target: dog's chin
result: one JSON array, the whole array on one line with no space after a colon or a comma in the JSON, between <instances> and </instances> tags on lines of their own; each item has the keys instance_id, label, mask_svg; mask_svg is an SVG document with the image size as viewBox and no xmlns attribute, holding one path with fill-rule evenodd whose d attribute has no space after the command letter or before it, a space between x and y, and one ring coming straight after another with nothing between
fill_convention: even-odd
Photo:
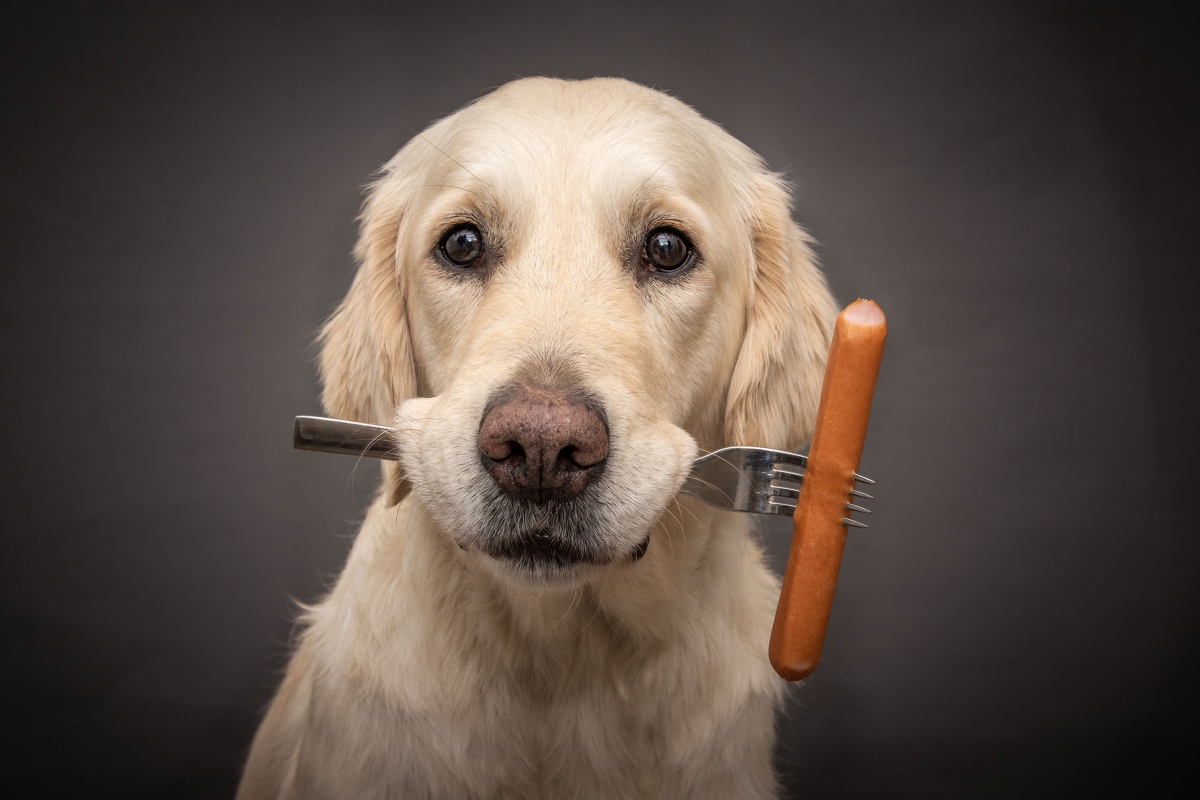
<instances>
[{"instance_id":1,"label":"dog's chin","mask_svg":"<svg viewBox=\"0 0 1200 800\"><path fill-rule=\"evenodd\" d=\"M547 529L536 529L498 542L493 541L477 548L489 564L490 568L502 578L524 584L569 586L582 582L605 570L633 564L644 556L649 546L649 534L638 544L626 550L609 550L601 551L583 548L573 544Z\"/></svg>"}]
</instances>

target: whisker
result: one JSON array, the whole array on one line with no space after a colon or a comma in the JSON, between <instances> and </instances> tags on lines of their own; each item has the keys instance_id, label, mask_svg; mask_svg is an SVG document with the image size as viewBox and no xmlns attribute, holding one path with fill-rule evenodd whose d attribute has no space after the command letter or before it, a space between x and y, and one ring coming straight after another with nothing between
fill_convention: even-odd
<instances>
[{"instance_id":1,"label":"whisker","mask_svg":"<svg viewBox=\"0 0 1200 800\"><path fill-rule=\"evenodd\" d=\"M577 595L573 599L567 610L548 630L548 632L553 630L567 618L575 609L578 602L582 599L584 592L583 588L581 587Z\"/></svg>"},{"instance_id":2,"label":"whisker","mask_svg":"<svg viewBox=\"0 0 1200 800\"><path fill-rule=\"evenodd\" d=\"M602 597L600 598L595 598L593 602L595 608L592 615L589 619L576 635L576 638L580 637L587 629L597 616L601 608L602 601ZM598 591L603 595L603 590L597 587Z\"/></svg>"}]
</instances>

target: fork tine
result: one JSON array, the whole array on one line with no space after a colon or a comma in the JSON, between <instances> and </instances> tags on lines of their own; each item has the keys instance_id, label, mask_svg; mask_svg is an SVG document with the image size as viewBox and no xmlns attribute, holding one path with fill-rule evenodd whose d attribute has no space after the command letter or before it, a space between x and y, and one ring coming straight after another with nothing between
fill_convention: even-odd
<instances>
[{"instance_id":1,"label":"fork tine","mask_svg":"<svg viewBox=\"0 0 1200 800\"><path fill-rule=\"evenodd\" d=\"M756 451L761 457L765 457L767 465L777 468L781 464L791 467L806 468L808 459L806 455L794 452L764 448L753 448L738 446L734 446L715 451L701 458L706 460L715 456L719 460L736 467L737 451ZM854 472L853 477L855 481L874 485L876 481ZM728 451L730 456L724 456Z\"/></svg>"},{"instance_id":2,"label":"fork tine","mask_svg":"<svg viewBox=\"0 0 1200 800\"><path fill-rule=\"evenodd\" d=\"M774 472L798 476L797 480L802 480L803 472L795 468L799 464L782 459L771 464ZM854 473L854 480L872 485L877 482L857 473ZM857 490L851 490L851 493L857 496L873 499L873 497Z\"/></svg>"},{"instance_id":3,"label":"fork tine","mask_svg":"<svg viewBox=\"0 0 1200 800\"><path fill-rule=\"evenodd\" d=\"M807 467L807 456L783 451L770 451L770 464L778 470L778 465L783 464L791 466ZM860 482L873 485L877 482L876 481L854 472L854 480Z\"/></svg>"},{"instance_id":4,"label":"fork tine","mask_svg":"<svg viewBox=\"0 0 1200 800\"><path fill-rule=\"evenodd\" d=\"M871 510L855 504L851 503L847 503L845 508L854 512L871 513Z\"/></svg>"},{"instance_id":5,"label":"fork tine","mask_svg":"<svg viewBox=\"0 0 1200 800\"><path fill-rule=\"evenodd\" d=\"M864 523L848 518L843 518L841 522L845 525L857 527L862 528L868 528L869 526Z\"/></svg>"},{"instance_id":6,"label":"fork tine","mask_svg":"<svg viewBox=\"0 0 1200 800\"><path fill-rule=\"evenodd\" d=\"M773 472L782 479L787 480L792 480L796 482L803 482L804 471L795 467L792 465L780 462L772 465Z\"/></svg>"},{"instance_id":7,"label":"fork tine","mask_svg":"<svg viewBox=\"0 0 1200 800\"><path fill-rule=\"evenodd\" d=\"M786 486L777 485L773 481L768 488L768 495L771 497L776 497L799 498L799 489Z\"/></svg>"},{"instance_id":8,"label":"fork tine","mask_svg":"<svg viewBox=\"0 0 1200 800\"><path fill-rule=\"evenodd\" d=\"M858 490L852 489L849 493L853 496L862 498L870 500L870 499L874 499L873 496L866 493Z\"/></svg>"},{"instance_id":9,"label":"fork tine","mask_svg":"<svg viewBox=\"0 0 1200 800\"><path fill-rule=\"evenodd\" d=\"M803 468L807 466L807 457L803 455L785 451L767 450L768 462L773 466L782 464L790 466Z\"/></svg>"}]
</instances>

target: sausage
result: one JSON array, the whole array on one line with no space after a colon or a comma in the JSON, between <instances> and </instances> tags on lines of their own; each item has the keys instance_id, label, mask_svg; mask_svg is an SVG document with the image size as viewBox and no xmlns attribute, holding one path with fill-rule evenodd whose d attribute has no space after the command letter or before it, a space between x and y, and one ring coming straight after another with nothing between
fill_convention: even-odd
<instances>
[{"instance_id":1,"label":"sausage","mask_svg":"<svg viewBox=\"0 0 1200 800\"><path fill-rule=\"evenodd\" d=\"M793 682L809 675L819 663L848 529L842 519L850 514L846 509L865 440L874 389L887 334L886 318L877 304L861 298L847 307L837 318L822 386L815 430L795 514L794 533L770 641L769 658L777 674Z\"/></svg>"}]
</instances>

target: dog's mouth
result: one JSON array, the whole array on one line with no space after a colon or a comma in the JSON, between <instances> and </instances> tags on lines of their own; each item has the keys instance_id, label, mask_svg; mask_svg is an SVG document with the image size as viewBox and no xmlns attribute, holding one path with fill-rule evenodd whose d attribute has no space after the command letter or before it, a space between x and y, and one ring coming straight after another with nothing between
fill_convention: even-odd
<instances>
[{"instance_id":1,"label":"dog's mouth","mask_svg":"<svg viewBox=\"0 0 1200 800\"><path fill-rule=\"evenodd\" d=\"M508 565L519 573L539 577L551 577L575 574L581 568L589 566L603 566L619 561L631 563L640 560L647 552L650 538L649 534L631 551L623 557L607 552L599 552L582 548L562 538L547 528L536 528L517 536L489 544L481 549L489 556Z\"/></svg>"},{"instance_id":2,"label":"dog's mouth","mask_svg":"<svg viewBox=\"0 0 1200 800\"><path fill-rule=\"evenodd\" d=\"M442 400L423 398L409 400L400 407L394 427L403 434L399 439L402 464L416 494L444 534L467 554L468 563L484 568L497 579L531 585L573 585L632 569L643 570L656 523L677 487L695 455L696 443L684 430L666 422L610 420L613 430L605 469L592 476L578 496L531 499L511 496L480 464L477 437L458 422L478 415L475 399L457 400L452 396ZM447 496L458 496L459 502L444 502ZM637 446L621 446L628 441L638 442Z\"/></svg>"}]
</instances>

